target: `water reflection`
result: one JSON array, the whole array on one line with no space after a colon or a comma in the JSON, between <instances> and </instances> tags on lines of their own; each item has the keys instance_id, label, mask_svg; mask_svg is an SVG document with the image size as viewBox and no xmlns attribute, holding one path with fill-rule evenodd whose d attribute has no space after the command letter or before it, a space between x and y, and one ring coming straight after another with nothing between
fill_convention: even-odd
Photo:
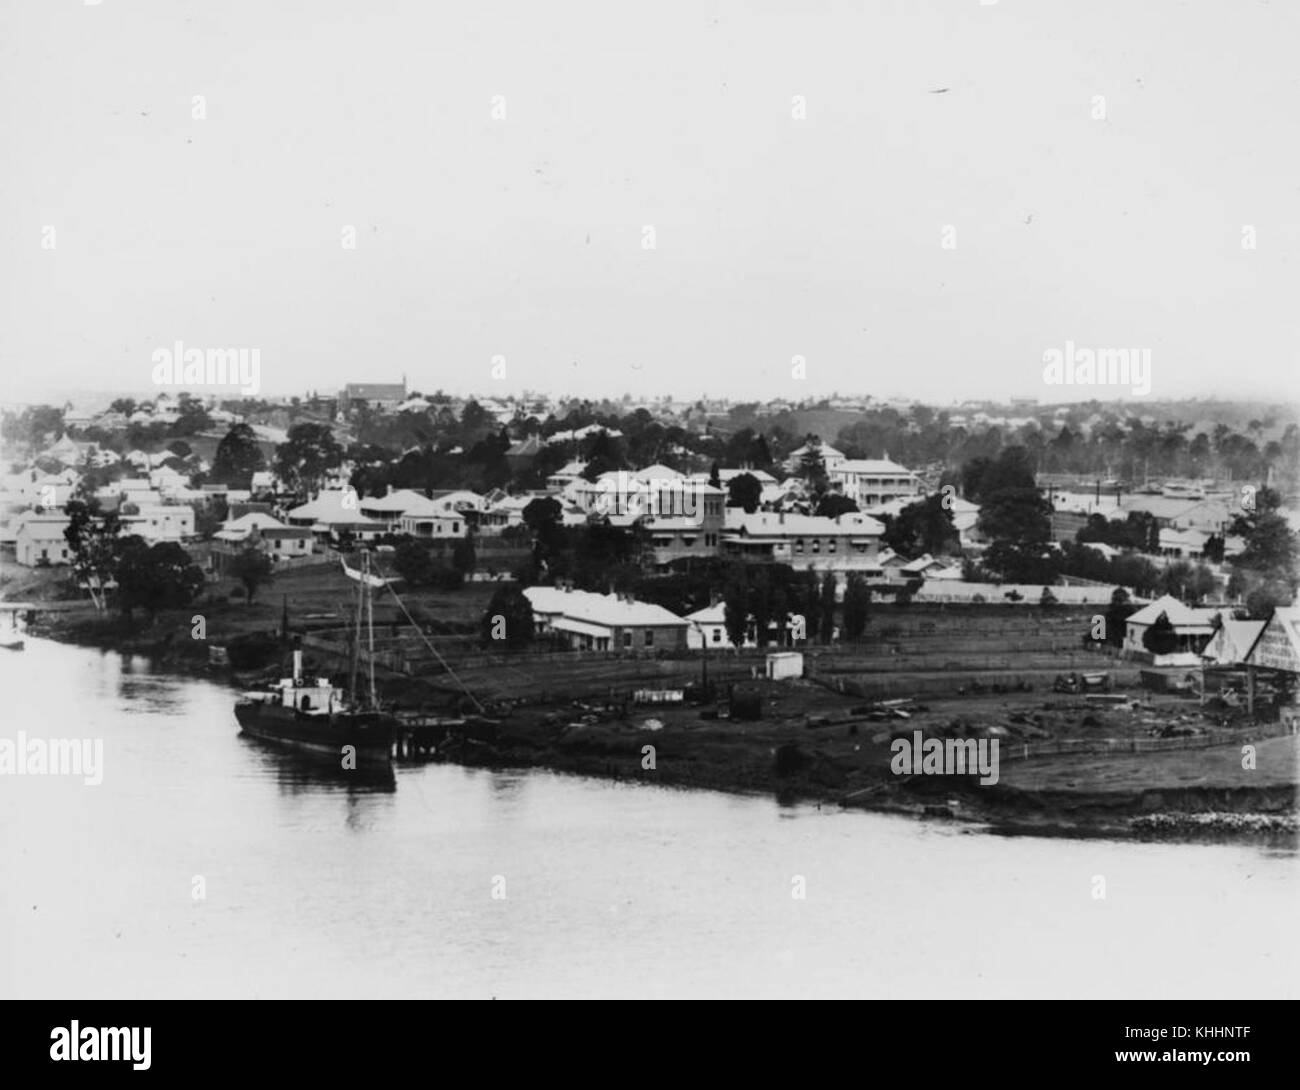
<instances>
[{"instance_id":1,"label":"water reflection","mask_svg":"<svg viewBox=\"0 0 1300 1090\"><path fill-rule=\"evenodd\" d=\"M328 759L313 759L240 734L237 740L249 756L261 777L275 780L282 794L295 795L319 791L345 793L350 795L389 794L396 790L396 778L392 767L364 767L348 770Z\"/></svg>"}]
</instances>

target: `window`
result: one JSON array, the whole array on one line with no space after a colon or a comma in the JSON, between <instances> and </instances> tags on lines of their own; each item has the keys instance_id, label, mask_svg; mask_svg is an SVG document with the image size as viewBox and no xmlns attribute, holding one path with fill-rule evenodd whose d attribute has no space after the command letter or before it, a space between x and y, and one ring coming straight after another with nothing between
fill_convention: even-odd
<instances>
[{"instance_id":1,"label":"window","mask_svg":"<svg viewBox=\"0 0 1300 1090\"><path fill-rule=\"evenodd\" d=\"M828 545L827 552L834 554L837 550L837 542L835 538L830 538L828 541Z\"/></svg>"},{"instance_id":2,"label":"window","mask_svg":"<svg viewBox=\"0 0 1300 1090\"><path fill-rule=\"evenodd\" d=\"M452 534L459 534L459 525L460 525L458 521L453 521L452 526Z\"/></svg>"},{"instance_id":3,"label":"window","mask_svg":"<svg viewBox=\"0 0 1300 1090\"><path fill-rule=\"evenodd\" d=\"M646 629L644 635L644 644L648 647L653 646L654 642L654 633L652 629Z\"/></svg>"},{"instance_id":4,"label":"window","mask_svg":"<svg viewBox=\"0 0 1300 1090\"><path fill-rule=\"evenodd\" d=\"M796 538L794 546L794 552L797 554L802 554L804 550L804 543L802 538Z\"/></svg>"},{"instance_id":5,"label":"window","mask_svg":"<svg viewBox=\"0 0 1300 1090\"><path fill-rule=\"evenodd\" d=\"M716 627L712 629L712 643L721 643L722 629Z\"/></svg>"},{"instance_id":6,"label":"window","mask_svg":"<svg viewBox=\"0 0 1300 1090\"><path fill-rule=\"evenodd\" d=\"M694 546L696 539L694 536L681 536L682 545L686 548L690 548Z\"/></svg>"},{"instance_id":7,"label":"window","mask_svg":"<svg viewBox=\"0 0 1300 1090\"><path fill-rule=\"evenodd\" d=\"M811 544L811 552L814 554L820 554L820 539L813 538Z\"/></svg>"},{"instance_id":8,"label":"window","mask_svg":"<svg viewBox=\"0 0 1300 1090\"><path fill-rule=\"evenodd\" d=\"M632 644L632 634L630 630L625 630L623 633L623 646L626 648L631 648Z\"/></svg>"}]
</instances>

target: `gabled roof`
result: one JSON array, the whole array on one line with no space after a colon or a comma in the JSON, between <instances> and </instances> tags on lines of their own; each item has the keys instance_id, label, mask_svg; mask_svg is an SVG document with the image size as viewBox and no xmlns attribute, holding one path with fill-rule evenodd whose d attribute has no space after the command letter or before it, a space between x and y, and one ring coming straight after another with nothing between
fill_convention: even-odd
<instances>
[{"instance_id":1,"label":"gabled roof","mask_svg":"<svg viewBox=\"0 0 1300 1090\"><path fill-rule=\"evenodd\" d=\"M66 527L70 525L70 520L65 514L56 516L27 516L17 528L16 534L32 540L46 541L51 540L66 540L63 532Z\"/></svg>"},{"instance_id":2,"label":"gabled roof","mask_svg":"<svg viewBox=\"0 0 1300 1090\"><path fill-rule=\"evenodd\" d=\"M368 511L378 511L385 514L400 514L420 504L428 503L427 498L421 493L408 489L398 489L380 497L366 497L359 499L357 507Z\"/></svg>"},{"instance_id":3,"label":"gabled roof","mask_svg":"<svg viewBox=\"0 0 1300 1090\"><path fill-rule=\"evenodd\" d=\"M562 616L575 621L607 627L646 626L661 626L684 627L688 622L660 606L654 604L621 599L617 596L552 587L529 587L523 591L535 612L553 616Z\"/></svg>"},{"instance_id":4,"label":"gabled roof","mask_svg":"<svg viewBox=\"0 0 1300 1090\"><path fill-rule=\"evenodd\" d=\"M1300 673L1300 606L1276 607L1273 615L1265 625L1245 659L1248 664Z\"/></svg>"},{"instance_id":5,"label":"gabled roof","mask_svg":"<svg viewBox=\"0 0 1300 1090\"><path fill-rule=\"evenodd\" d=\"M720 601L686 615L686 620L701 624L725 624L726 607L724 602Z\"/></svg>"},{"instance_id":6,"label":"gabled roof","mask_svg":"<svg viewBox=\"0 0 1300 1090\"><path fill-rule=\"evenodd\" d=\"M1204 659L1224 665L1243 662L1267 623L1263 621L1241 620L1227 618L1201 653Z\"/></svg>"},{"instance_id":7,"label":"gabled roof","mask_svg":"<svg viewBox=\"0 0 1300 1090\"><path fill-rule=\"evenodd\" d=\"M310 520L327 525L332 524L360 525L372 524L377 528L385 525L361 514L359 500L351 490L328 490L322 492L314 499L289 511L287 517L294 520Z\"/></svg>"},{"instance_id":8,"label":"gabled roof","mask_svg":"<svg viewBox=\"0 0 1300 1090\"><path fill-rule=\"evenodd\" d=\"M1165 613L1169 621L1175 627L1209 627L1216 612L1210 609L1194 609L1187 606L1175 597L1166 594L1145 606L1127 618L1127 623L1142 625L1154 624L1161 613Z\"/></svg>"},{"instance_id":9,"label":"gabled roof","mask_svg":"<svg viewBox=\"0 0 1300 1090\"><path fill-rule=\"evenodd\" d=\"M225 521L222 526L222 531L244 531L270 529L289 529L286 525L267 513L261 512L249 512L236 519Z\"/></svg>"}]
</instances>

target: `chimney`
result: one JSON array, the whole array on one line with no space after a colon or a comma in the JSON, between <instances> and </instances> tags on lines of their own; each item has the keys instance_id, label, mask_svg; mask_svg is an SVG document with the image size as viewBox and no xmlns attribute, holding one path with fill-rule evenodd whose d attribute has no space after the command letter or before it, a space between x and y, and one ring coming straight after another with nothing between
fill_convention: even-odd
<instances>
[{"instance_id":1,"label":"chimney","mask_svg":"<svg viewBox=\"0 0 1300 1090\"><path fill-rule=\"evenodd\" d=\"M302 673L302 650L295 650L293 653L293 680L296 685L301 681Z\"/></svg>"},{"instance_id":2,"label":"chimney","mask_svg":"<svg viewBox=\"0 0 1300 1090\"><path fill-rule=\"evenodd\" d=\"M785 515L784 511L779 513L779 524L784 526L785 520Z\"/></svg>"},{"instance_id":3,"label":"chimney","mask_svg":"<svg viewBox=\"0 0 1300 1090\"><path fill-rule=\"evenodd\" d=\"M390 482L387 486L387 490L386 495L392 495L393 491L394 491L393 486Z\"/></svg>"}]
</instances>

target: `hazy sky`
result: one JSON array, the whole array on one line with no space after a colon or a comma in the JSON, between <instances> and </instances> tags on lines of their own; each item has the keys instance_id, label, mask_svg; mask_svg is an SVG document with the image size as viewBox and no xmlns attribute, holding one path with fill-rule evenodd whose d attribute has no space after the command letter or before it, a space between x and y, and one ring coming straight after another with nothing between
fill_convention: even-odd
<instances>
[{"instance_id":1,"label":"hazy sky","mask_svg":"<svg viewBox=\"0 0 1300 1090\"><path fill-rule=\"evenodd\" d=\"M1211 0L951 0L592 3L446 3L427 0L4 0L0 7L0 394L27 399L58 390L147 388L159 346L260 348L262 392L277 395L401 377L420 390L799 397L837 390L949 400L975 396L1113 397L1120 389L1045 386L1043 352L1074 344L1152 350L1151 398L1214 393L1295 397L1300 276L1300 3Z\"/></svg>"}]
</instances>

